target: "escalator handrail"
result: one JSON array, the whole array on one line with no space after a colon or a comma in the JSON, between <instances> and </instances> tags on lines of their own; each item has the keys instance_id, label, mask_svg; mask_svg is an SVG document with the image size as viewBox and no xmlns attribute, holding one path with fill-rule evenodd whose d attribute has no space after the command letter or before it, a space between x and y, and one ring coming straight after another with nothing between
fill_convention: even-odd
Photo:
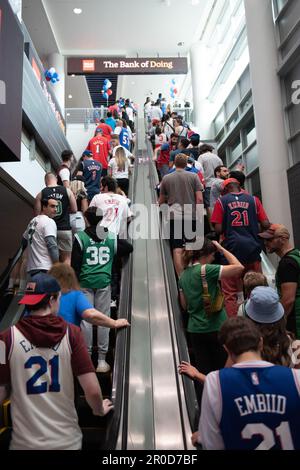
<instances>
[{"instance_id":1,"label":"escalator handrail","mask_svg":"<svg viewBox=\"0 0 300 470\"><path fill-rule=\"evenodd\" d=\"M6 282L9 278L12 271L15 266L20 259L24 251L22 247L20 247L15 254L9 261L7 266L3 271L0 276L0 293L2 293L3 287L4 287Z\"/></svg>"},{"instance_id":2,"label":"escalator handrail","mask_svg":"<svg viewBox=\"0 0 300 470\"><path fill-rule=\"evenodd\" d=\"M113 375L113 381L112 390L115 391L115 396L112 397L114 401L114 411L111 415L108 423L105 442L104 449L108 450L112 450L116 448L119 434L120 432L121 416L123 416L122 435L121 449L125 450L127 445L128 407L129 373L130 337L131 332L130 327L118 332L116 340L115 355L115 361ZM119 311L124 319L125 317L131 324L132 298L132 280L133 264L132 255L126 258L122 271L120 294ZM130 186L130 199L133 200L136 185L137 173L136 168L138 159L136 157L134 165L134 175L132 184Z\"/></svg>"},{"instance_id":3,"label":"escalator handrail","mask_svg":"<svg viewBox=\"0 0 300 470\"><path fill-rule=\"evenodd\" d=\"M161 231L162 227L160 225L160 234L161 248L163 263L167 285L170 293L169 300L171 304L170 306L170 310L173 314L178 351L178 353L180 362L185 361L190 362L186 338L185 336L181 310L179 305L178 296L178 292L174 266L168 241L162 237ZM197 428L198 424L199 409L194 386L192 380L184 375L182 377L187 410L191 428L194 432ZM158 176L152 158L153 151L149 140L147 143L147 148L151 161L149 162L150 166L150 178L151 184L154 189L158 183ZM157 204L157 198L153 190L153 202Z\"/></svg>"}]
</instances>

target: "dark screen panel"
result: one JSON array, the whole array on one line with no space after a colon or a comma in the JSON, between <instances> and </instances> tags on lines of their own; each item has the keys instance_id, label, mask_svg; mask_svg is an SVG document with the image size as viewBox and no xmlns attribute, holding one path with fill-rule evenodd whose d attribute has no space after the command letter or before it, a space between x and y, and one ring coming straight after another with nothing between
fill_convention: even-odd
<instances>
[{"instance_id":1,"label":"dark screen panel","mask_svg":"<svg viewBox=\"0 0 300 470\"><path fill-rule=\"evenodd\" d=\"M20 160L22 120L22 87L23 65L23 34L16 18L7 0L0 0L0 161L13 161Z\"/></svg>"}]
</instances>

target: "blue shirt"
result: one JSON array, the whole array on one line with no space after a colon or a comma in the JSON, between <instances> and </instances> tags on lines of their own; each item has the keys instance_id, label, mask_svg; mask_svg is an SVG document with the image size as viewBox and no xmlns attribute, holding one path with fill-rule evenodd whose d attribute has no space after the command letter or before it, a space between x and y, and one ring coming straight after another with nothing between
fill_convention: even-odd
<instances>
[{"instance_id":1,"label":"blue shirt","mask_svg":"<svg viewBox=\"0 0 300 470\"><path fill-rule=\"evenodd\" d=\"M291 369L281 366L259 367L252 367L238 368L233 367L220 370L219 374L222 409L220 428L226 449L245 450L253 450L259 447L265 449L283 449L287 450L300 449L300 401L299 392Z\"/></svg>"},{"instance_id":2,"label":"blue shirt","mask_svg":"<svg viewBox=\"0 0 300 470\"><path fill-rule=\"evenodd\" d=\"M93 307L88 300L83 292L78 290L74 290L67 293L63 293L60 300L60 306L58 314L60 316L66 321L75 325L79 326L82 320L82 316L85 310L93 308Z\"/></svg>"},{"instance_id":3,"label":"blue shirt","mask_svg":"<svg viewBox=\"0 0 300 470\"><path fill-rule=\"evenodd\" d=\"M259 231L259 227L255 200L253 196L242 192L240 193L230 193L220 198L221 203L224 211L223 222L223 232L225 236L224 247L238 258L241 263L252 263L256 261L260 261L261 246L261 242L258 235Z\"/></svg>"},{"instance_id":4,"label":"blue shirt","mask_svg":"<svg viewBox=\"0 0 300 470\"><path fill-rule=\"evenodd\" d=\"M123 127L122 130L119 135L120 145L124 147L128 150L129 150L130 143L129 134L126 128Z\"/></svg>"},{"instance_id":5,"label":"blue shirt","mask_svg":"<svg viewBox=\"0 0 300 470\"><path fill-rule=\"evenodd\" d=\"M105 121L105 123L109 125L113 130L115 130L116 124L116 122L114 118L110 117L111 118L106 118Z\"/></svg>"},{"instance_id":6,"label":"blue shirt","mask_svg":"<svg viewBox=\"0 0 300 470\"><path fill-rule=\"evenodd\" d=\"M90 200L96 195L100 193L100 182L102 170L102 165L97 161L91 159L87 159L82 162L82 166L83 176L85 181L85 185L88 195L88 199Z\"/></svg>"}]
</instances>

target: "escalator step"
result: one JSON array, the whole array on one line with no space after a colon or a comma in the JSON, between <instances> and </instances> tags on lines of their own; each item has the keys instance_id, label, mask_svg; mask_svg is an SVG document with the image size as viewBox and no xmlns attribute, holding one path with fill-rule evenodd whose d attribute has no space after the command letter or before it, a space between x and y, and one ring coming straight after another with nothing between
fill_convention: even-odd
<instances>
[{"instance_id":1,"label":"escalator step","mask_svg":"<svg viewBox=\"0 0 300 470\"><path fill-rule=\"evenodd\" d=\"M97 428L89 427L87 428L82 428L83 438L83 444L82 449L85 450L100 450L103 448L105 441L106 433L106 429L104 428Z\"/></svg>"}]
</instances>

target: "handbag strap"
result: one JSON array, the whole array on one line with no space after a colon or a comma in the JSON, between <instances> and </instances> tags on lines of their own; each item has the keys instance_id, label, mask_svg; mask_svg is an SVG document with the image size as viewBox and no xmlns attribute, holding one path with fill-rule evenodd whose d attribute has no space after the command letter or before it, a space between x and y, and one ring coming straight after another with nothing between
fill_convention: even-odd
<instances>
[{"instance_id":1,"label":"handbag strap","mask_svg":"<svg viewBox=\"0 0 300 470\"><path fill-rule=\"evenodd\" d=\"M207 294L208 294L208 285L206 277L206 265L201 265L201 276L203 288L204 293Z\"/></svg>"}]
</instances>

